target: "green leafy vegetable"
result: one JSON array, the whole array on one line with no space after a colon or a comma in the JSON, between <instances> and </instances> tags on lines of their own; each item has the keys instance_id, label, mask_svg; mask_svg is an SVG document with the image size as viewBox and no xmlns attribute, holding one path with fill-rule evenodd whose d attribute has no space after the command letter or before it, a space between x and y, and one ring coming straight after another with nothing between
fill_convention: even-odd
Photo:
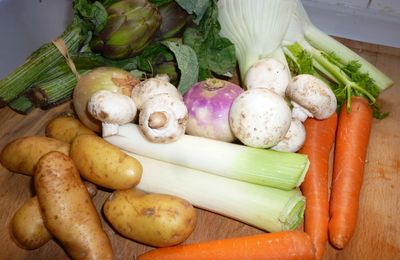
<instances>
[{"instance_id":1,"label":"green leafy vegetable","mask_svg":"<svg viewBox=\"0 0 400 260\"><path fill-rule=\"evenodd\" d=\"M163 44L169 48L175 55L181 75L178 87L178 89L182 94L186 92L192 85L198 81L198 75L199 67L196 54L193 49L186 45L175 42L169 41L164 41Z\"/></svg>"},{"instance_id":2,"label":"green leafy vegetable","mask_svg":"<svg viewBox=\"0 0 400 260\"><path fill-rule=\"evenodd\" d=\"M151 0L148 2L150 2L156 6L159 7L157 6L161 6L175 1L173 0Z\"/></svg>"},{"instance_id":3,"label":"green leafy vegetable","mask_svg":"<svg viewBox=\"0 0 400 260\"><path fill-rule=\"evenodd\" d=\"M202 80L213 77L213 73L218 75L222 75L232 71L236 66L235 46L226 38L224 38L219 35L220 27L218 20L218 9L214 1L212 1L198 27L189 27L184 33L183 40L184 44L188 45L196 52L199 63L199 80Z\"/></svg>"},{"instance_id":4,"label":"green leafy vegetable","mask_svg":"<svg viewBox=\"0 0 400 260\"><path fill-rule=\"evenodd\" d=\"M90 3L86 0L75 0L74 3L74 10L82 17L84 21L89 22L85 24L88 25L90 30L91 29L96 32L100 32L104 27L107 21L107 12L104 6L99 2Z\"/></svg>"},{"instance_id":5,"label":"green leafy vegetable","mask_svg":"<svg viewBox=\"0 0 400 260\"><path fill-rule=\"evenodd\" d=\"M199 24L210 5L210 3L214 1L212 0L175 0L176 2L190 14L194 15L194 20L193 18L194 23Z\"/></svg>"}]
</instances>

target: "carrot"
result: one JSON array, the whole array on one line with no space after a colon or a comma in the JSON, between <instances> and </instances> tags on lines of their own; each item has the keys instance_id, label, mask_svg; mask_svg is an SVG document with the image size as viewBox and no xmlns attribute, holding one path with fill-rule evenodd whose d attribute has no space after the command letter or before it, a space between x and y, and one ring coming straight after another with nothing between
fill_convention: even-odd
<instances>
[{"instance_id":1,"label":"carrot","mask_svg":"<svg viewBox=\"0 0 400 260\"><path fill-rule=\"evenodd\" d=\"M242 237L238 237L227 239L209 241L198 243L155 249L139 256L137 260L184 260L221 260L238 259L242 260L249 259L253 260L262 259L315 259L315 251L312 243L309 237L306 233L297 231L283 231L285 232L267 233Z\"/></svg>"},{"instance_id":2,"label":"carrot","mask_svg":"<svg viewBox=\"0 0 400 260\"><path fill-rule=\"evenodd\" d=\"M338 121L338 126L334 156L332 187L330 202L329 238L332 245L339 249L344 248L351 238L355 230L357 220L359 203L359 197L363 179L365 162L373 115L372 110L366 99L359 97L352 97L351 108L349 113L345 105L341 108Z\"/></svg>"},{"instance_id":3,"label":"carrot","mask_svg":"<svg viewBox=\"0 0 400 260\"><path fill-rule=\"evenodd\" d=\"M307 203L305 211L304 230L310 236L316 250L316 258L321 259L323 255L328 238L329 206L329 195L328 182L329 160L330 152L334 142L337 124L337 113L324 120L317 120L309 117L304 123L306 131L306 140L303 146L298 153L306 154L310 162L309 168L301 187L303 194L306 198Z\"/></svg>"}]
</instances>

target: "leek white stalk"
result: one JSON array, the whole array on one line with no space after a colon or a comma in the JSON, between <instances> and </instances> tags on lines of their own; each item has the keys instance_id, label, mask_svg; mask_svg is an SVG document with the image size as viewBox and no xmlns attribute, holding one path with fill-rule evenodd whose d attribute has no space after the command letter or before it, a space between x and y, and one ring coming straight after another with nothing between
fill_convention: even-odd
<instances>
[{"instance_id":1,"label":"leek white stalk","mask_svg":"<svg viewBox=\"0 0 400 260\"><path fill-rule=\"evenodd\" d=\"M286 65L286 61L280 46L290 21L290 15L294 7L293 0L218 0L218 19L221 26L221 35L229 39L235 45L236 53L242 78L245 78L246 72L257 60L268 57L276 59Z\"/></svg>"},{"instance_id":2,"label":"leek white stalk","mask_svg":"<svg viewBox=\"0 0 400 260\"><path fill-rule=\"evenodd\" d=\"M305 206L305 199L298 189L287 191L226 178L200 171L187 168L130 153L126 153L139 160L143 167L143 172L141 181L136 187L146 192L153 193L159 193L173 195L187 200L194 206L220 214L243 222L266 231L273 232L296 229L302 220Z\"/></svg>"},{"instance_id":3,"label":"leek white stalk","mask_svg":"<svg viewBox=\"0 0 400 260\"><path fill-rule=\"evenodd\" d=\"M184 135L174 142L166 144L160 144L149 141L142 134L137 125L129 123L119 127L118 134L104 138L107 141L123 150L151 158L218 175L253 183L289 190L299 186L303 181L309 165L309 160L305 155L294 153L287 153L264 149L254 148L242 145L224 142L196 136Z\"/></svg>"}]
</instances>

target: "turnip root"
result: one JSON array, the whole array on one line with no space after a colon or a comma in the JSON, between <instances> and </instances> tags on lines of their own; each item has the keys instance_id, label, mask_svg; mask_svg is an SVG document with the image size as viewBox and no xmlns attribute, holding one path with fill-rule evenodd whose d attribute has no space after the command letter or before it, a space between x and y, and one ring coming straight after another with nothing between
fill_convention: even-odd
<instances>
[{"instance_id":1,"label":"turnip root","mask_svg":"<svg viewBox=\"0 0 400 260\"><path fill-rule=\"evenodd\" d=\"M232 142L236 139L229 125L229 113L233 100L243 92L243 89L237 85L223 80L212 78L195 84L185 93L183 99L189 113L186 133L190 135L199 136L227 142Z\"/></svg>"}]
</instances>

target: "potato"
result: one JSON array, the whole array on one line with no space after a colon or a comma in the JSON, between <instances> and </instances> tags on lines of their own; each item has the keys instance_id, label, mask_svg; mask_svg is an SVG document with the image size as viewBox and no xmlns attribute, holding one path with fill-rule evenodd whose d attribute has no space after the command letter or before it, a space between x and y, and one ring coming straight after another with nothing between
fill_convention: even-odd
<instances>
[{"instance_id":1,"label":"potato","mask_svg":"<svg viewBox=\"0 0 400 260\"><path fill-rule=\"evenodd\" d=\"M43 223L43 219L40 211L39 204L37 197L36 196L31 198L27 201L17 210L12 219L10 224L11 232L11 236L17 245L25 249L35 249L40 247L46 243L51 239L51 235Z\"/></svg>"},{"instance_id":2,"label":"potato","mask_svg":"<svg viewBox=\"0 0 400 260\"><path fill-rule=\"evenodd\" d=\"M12 219L10 224L10 228L11 236L18 246L25 249L35 249L40 247L46 243L51 239L51 235L48 230L45 226L43 222L43 218L41 214L40 209L39 203L37 197L35 196L26 201L15 213ZM88 182L84 182L84 186L85 185L90 197L94 197L97 192L97 187L93 184Z\"/></svg>"},{"instance_id":3,"label":"potato","mask_svg":"<svg viewBox=\"0 0 400 260\"><path fill-rule=\"evenodd\" d=\"M76 168L71 158L59 152L50 152L42 157L39 161L34 176L34 184L43 219L45 225L52 235L60 241L64 248L73 259L112 259L114 258L110 242L104 230L98 213L91 200L88 192L82 181Z\"/></svg>"},{"instance_id":4,"label":"potato","mask_svg":"<svg viewBox=\"0 0 400 260\"><path fill-rule=\"evenodd\" d=\"M187 239L194 229L196 224L196 211L190 203L180 198L174 196L161 194L147 194L136 189L129 189L125 190L114 191L104 204L103 211L107 219L118 232L125 237L142 243L156 247L165 247L175 245L180 243Z\"/></svg>"},{"instance_id":5,"label":"potato","mask_svg":"<svg viewBox=\"0 0 400 260\"><path fill-rule=\"evenodd\" d=\"M9 170L12 171L28 175L33 175L35 167L41 156L51 151L58 151L62 153L67 155L69 154L70 146L68 143L47 137L39 136L28 136L19 138L11 142L5 146L0 155L0 161L3 166Z\"/></svg>"},{"instance_id":6,"label":"potato","mask_svg":"<svg viewBox=\"0 0 400 260\"><path fill-rule=\"evenodd\" d=\"M142 172L142 166L139 161L134 158L127 155L118 148L110 144L100 137L93 135L81 135L76 137L71 145L70 156L74 161L82 177L97 185L111 189L125 189L130 188L138 184L141 178Z\"/></svg>"},{"instance_id":7,"label":"potato","mask_svg":"<svg viewBox=\"0 0 400 260\"><path fill-rule=\"evenodd\" d=\"M47 137L50 137L62 141L69 143L72 143L73 139L77 136L83 134L93 134L93 135L97 134L85 126L76 118L72 116L68 115L64 115L55 118L50 121L46 127L45 133Z\"/></svg>"}]
</instances>

